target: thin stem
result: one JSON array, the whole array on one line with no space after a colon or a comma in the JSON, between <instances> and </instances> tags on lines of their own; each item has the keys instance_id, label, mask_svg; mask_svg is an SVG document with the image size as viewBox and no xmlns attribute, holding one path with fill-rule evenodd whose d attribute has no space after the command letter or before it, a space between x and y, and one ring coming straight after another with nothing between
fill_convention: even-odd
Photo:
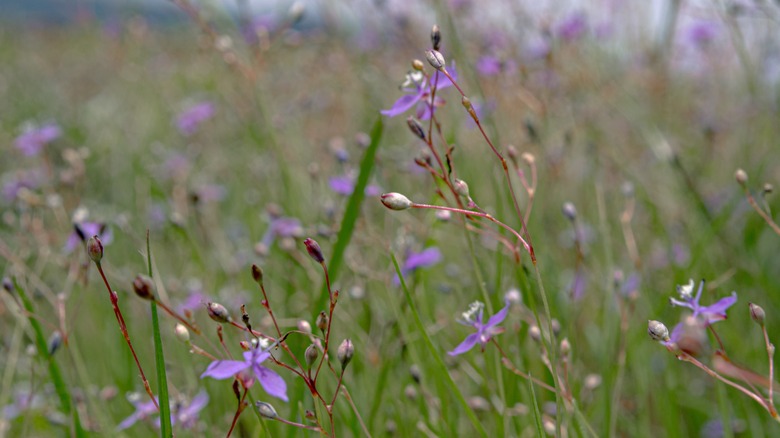
<instances>
[{"instance_id":1,"label":"thin stem","mask_svg":"<svg viewBox=\"0 0 780 438\"><path fill-rule=\"evenodd\" d=\"M116 292L112 290L105 275L100 262L95 262L98 270L108 291L111 303L120 329L131 352L142 379L145 390L153 402L159 412L159 405L157 400L152 393L150 385L144 373L138 357L132 344L126 326L124 319L118 305L118 297Z\"/></svg>"},{"instance_id":2,"label":"thin stem","mask_svg":"<svg viewBox=\"0 0 780 438\"><path fill-rule=\"evenodd\" d=\"M773 394L774 380L774 371L773 356L775 349L774 345L770 343L767 331L766 326L762 324L762 329L764 337L767 352L768 356L769 368L768 400L768 401L773 410L774 408Z\"/></svg>"},{"instance_id":3,"label":"thin stem","mask_svg":"<svg viewBox=\"0 0 780 438\"><path fill-rule=\"evenodd\" d=\"M226 438L230 437L234 429L238 419L241 414L246 407L245 400L249 389L245 388L242 397L238 401L238 406L235 414L232 421L230 429L227 433Z\"/></svg>"},{"instance_id":4,"label":"thin stem","mask_svg":"<svg viewBox=\"0 0 780 438\"><path fill-rule=\"evenodd\" d=\"M342 386L342 392L347 401L351 407L359 422L364 433L367 437L371 438L371 435L354 402L346 386Z\"/></svg>"},{"instance_id":5,"label":"thin stem","mask_svg":"<svg viewBox=\"0 0 780 438\"><path fill-rule=\"evenodd\" d=\"M744 184L743 189L745 193L747 199L752 208L753 208L770 227L774 232L780 236L780 226L774 222L772 218L762 209L760 207L748 189Z\"/></svg>"}]
</instances>

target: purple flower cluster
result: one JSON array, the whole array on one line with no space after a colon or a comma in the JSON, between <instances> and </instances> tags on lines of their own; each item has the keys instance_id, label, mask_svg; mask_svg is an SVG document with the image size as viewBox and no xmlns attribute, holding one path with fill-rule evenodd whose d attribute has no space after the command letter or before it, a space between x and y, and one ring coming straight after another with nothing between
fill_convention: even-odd
<instances>
[{"instance_id":1,"label":"purple flower cluster","mask_svg":"<svg viewBox=\"0 0 780 438\"><path fill-rule=\"evenodd\" d=\"M54 123L49 123L42 126L33 126L27 129L15 139L15 145L25 156L34 156L39 154L42 150L44 146L60 137L62 132L60 127Z\"/></svg>"}]
</instances>

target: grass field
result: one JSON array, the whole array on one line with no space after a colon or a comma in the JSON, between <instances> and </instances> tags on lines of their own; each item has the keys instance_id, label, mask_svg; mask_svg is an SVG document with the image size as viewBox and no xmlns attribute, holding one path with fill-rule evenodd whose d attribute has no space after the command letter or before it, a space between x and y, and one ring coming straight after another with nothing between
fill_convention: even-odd
<instances>
[{"instance_id":1,"label":"grass field","mask_svg":"<svg viewBox=\"0 0 780 438\"><path fill-rule=\"evenodd\" d=\"M0 124L2 203L0 258L4 290L0 298L0 436L169 436L171 425L159 418L118 324L106 286L84 245L96 233L104 246L100 264L113 290L152 394L169 403L175 436L638 436L773 436L779 434L764 333L747 303L763 307L768 342L778 340L780 233L772 219L780 207L771 185L780 182L780 91L761 73L759 52L733 38L733 27L722 26L720 37L747 51L744 58L714 45L664 51L647 44L632 53L610 51L594 34L551 33L548 52L529 57L508 34L505 44L488 45L487 30L469 26L468 11L438 12L447 71L475 106L484 135L465 110L456 86L436 89L435 123L420 120L422 139L411 132L406 118L426 109L426 99L396 117L382 116L404 93L399 86L417 58L427 78L436 71L427 60L432 22L411 21L380 29L373 40L324 27L303 32L280 29L243 38L233 22L195 10L199 18L159 29L132 18L110 27L88 21L77 26L0 31ZM176 331L177 320L134 293L133 278L152 269L151 293L202 333ZM200 377L207 370L241 362L257 342L276 357L234 367L221 378ZM400 192L419 205L394 212L380 203L380 193ZM682 329L657 343L647 335L649 319ZM705 281L699 303L677 293L691 279ZM236 324L214 322L207 303L221 303ZM481 337L469 351L449 355L476 327ZM464 313L474 301L484 302L483 319ZM324 261L304 244L307 237L319 243ZM422 208L421 203L461 210L447 213ZM252 265L260 267L264 293L253 278ZM486 319L504 309L505 319L491 326ZM316 320L322 310L331 316L321 331ZM710 306L736 291L737 302ZM255 402L271 403L276 413L256 408ZM670 305L670 298L681 300L692 309ZM256 337L242 320L242 304Z\"/></svg>"}]
</instances>

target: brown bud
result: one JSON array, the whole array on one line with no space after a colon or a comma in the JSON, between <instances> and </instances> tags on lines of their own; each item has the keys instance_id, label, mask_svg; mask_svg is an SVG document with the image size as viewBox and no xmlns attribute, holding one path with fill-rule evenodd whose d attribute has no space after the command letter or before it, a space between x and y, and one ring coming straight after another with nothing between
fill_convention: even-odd
<instances>
[{"instance_id":1,"label":"brown bud","mask_svg":"<svg viewBox=\"0 0 780 438\"><path fill-rule=\"evenodd\" d=\"M154 295L153 288L154 286L151 278L141 274L138 274L133 281L133 289L137 296L143 299L148 300L154 300Z\"/></svg>"},{"instance_id":2,"label":"brown bud","mask_svg":"<svg viewBox=\"0 0 780 438\"><path fill-rule=\"evenodd\" d=\"M424 69L424 65L423 62L418 59L416 59L412 61L412 68L417 71L421 71Z\"/></svg>"},{"instance_id":3,"label":"brown bud","mask_svg":"<svg viewBox=\"0 0 780 438\"><path fill-rule=\"evenodd\" d=\"M434 24L431 31L431 38L432 48L437 51L440 50L441 37L441 33L440 29L438 25Z\"/></svg>"},{"instance_id":4,"label":"brown bud","mask_svg":"<svg viewBox=\"0 0 780 438\"><path fill-rule=\"evenodd\" d=\"M316 321L316 325L323 333L327 329L329 317L328 316L324 311L321 311L319 315L317 316Z\"/></svg>"},{"instance_id":5,"label":"brown bud","mask_svg":"<svg viewBox=\"0 0 780 438\"><path fill-rule=\"evenodd\" d=\"M91 260L97 264L101 262L104 252L102 243L97 235L95 235L87 240L86 247L89 256Z\"/></svg>"},{"instance_id":6,"label":"brown bud","mask_svg":"<svg viewBox=\"0 0 780 438\"><path fill-rule=\"evenodd\" d=\"M220 323L228 323L232 321L228 311L223 305L216 303L210 302L206 304L209 317L213 320Z\"/></svg>"},{"instance_id":7,"label":"brown bud","mask_svg":"<svg viewBox=\"0 0 780 438\"><path fill-rule=\"evenodd\" d=\"M263 270L255 264L253 264L251 268L253 280L262 286L263 280Z\"/></svg>"},{"instance_id":8,"label":"brown bud","mask_svg":"<svg viewBox=\"0 0 780 438\"><path fill-rule=\"evenodd\" d=\"M413 134L419 138L424 141L426 140L426 136L423 128L421 124L417 120L410 116L407 120L407 124L410 130Z\"/></svg>"}]
</instances>

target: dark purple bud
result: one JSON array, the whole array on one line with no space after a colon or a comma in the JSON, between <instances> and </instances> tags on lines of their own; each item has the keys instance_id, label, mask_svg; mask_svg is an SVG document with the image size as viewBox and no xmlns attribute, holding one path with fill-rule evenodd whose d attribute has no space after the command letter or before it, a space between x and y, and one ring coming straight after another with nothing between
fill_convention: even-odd
<instances>
[{"instance_id":1,"label":"dark purple bud","mask_svg":"<svg viewBox=\"0 0 780 438\"><path fill-rule=\"evenodd\" d=\"M87 240L86 247L89 256L91 260L97 264L102 260L103 254L103 247L102 243L97 235L95 235Z\"/></svg>"},{"instance_id":2,"label":"dark purple bud","mask_svg":"<svg viewBox=\"0 0 780 438\"><path fill-rule=\"evenodd\" d=\"M139 274L134 278L133 283L133 289L137 296L143 299L147 300L151 300L154 298L153 287L154 287L151 278L141 274Z\"/></svg>"},{"instance_id":3,"label":"dark purple bud","mask_svg":"<svg viewBox=\"0 0 780 438\"><path fill-rule=\"evenodd\" d=\"M437 51L440 50L441 37L441 33L440 29L438 25L434 24L432 28L431 35L432 48Z\"/></svg>"},{"instance_id":4,"label":"dark purple bud","mask_svg":"<svg viewBox=\"0 0 780 438\"><path fill-rule=\"evenodd\" d=\"M253 264L251 268L254 281L261 285L263 284L263 270L259 267L257 265Z\"/></svg>"},{"instance_id":5,"label":"dark purple bud","mask_svg":"<svg viewBox=\"0 0 780 438\"><path fill-rule=\"evenodd\" d=\"M310 238L303 240L308 253L312 259L319 263L324 263L324 258L321 249L318 243L314 240Z\"/></svg>"},{"instance_id":6,"label":"dark purple bud","mask_svg":"<svg viewBox=\"0 0 780 438\"><path fill-rule=\"evenodd\" d=\"M419 138L424 141L426 140L426 136L423 128L421 124L417 120L412 117L407 118L407 123L410 130L413 134Z\"/></svg>"}]
</instances>

